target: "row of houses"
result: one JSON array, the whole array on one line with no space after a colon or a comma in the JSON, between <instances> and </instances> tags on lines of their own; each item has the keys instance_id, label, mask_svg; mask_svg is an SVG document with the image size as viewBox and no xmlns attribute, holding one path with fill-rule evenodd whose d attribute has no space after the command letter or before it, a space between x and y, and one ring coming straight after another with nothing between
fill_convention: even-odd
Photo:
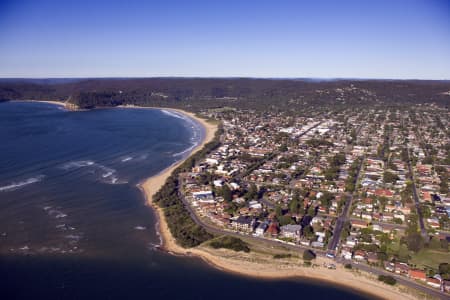
<instances>
[{"instance_id":1,"label":"row of houses","mask_svg":"<svg viewBox=\"0 0 450 300\"><path fill-rule=\"evenodd\" d=\"M384 267L387 271L401 275L405 276L414 280L421 281L434 288L444 290L442 291L450 292L450 280L441 279L443 278L439 274L432 276L427 276L427 273L423 270L411 268L408 264L399 262L393 263L395 262L385 262Z\"/></svg>"}]
</instances>

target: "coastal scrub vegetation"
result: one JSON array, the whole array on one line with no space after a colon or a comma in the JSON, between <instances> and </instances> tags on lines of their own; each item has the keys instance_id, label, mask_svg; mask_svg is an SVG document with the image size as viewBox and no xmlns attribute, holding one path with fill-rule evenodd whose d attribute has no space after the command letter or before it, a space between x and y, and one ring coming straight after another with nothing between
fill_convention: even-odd
<instances>
[{"instance_id":1,"label":"coastal scrub vegetation","mask_svg":"<svg viewBox=\"0 0 450 300\"><path fill-rule=\"evenodd\" d=\"M282 254L277 254L273 255L273 258L276 259L291 258L292 256L292 254L287 253L289 254L280 253Z\"/></svg>"},{"instance_id":2,"label":"coastal scrub vegetation","mask_svg":"<svg viewBox=\"0 0 450 300\"><path fill-rule=\"evenodd\" d=\"M233 250L237 252L240 251L246 252L250 252L250 249L247 243L238 238L230 236L224 236L216 239L210 242L209 245L210 246L215 249L224 248Z\"/></svg>"},{"instance_id":3,"label":"coastal scrub vegetation","mask_svg":"<svg viewBox=\"0 0 450 300\"><path fill-rule=\"evenodd\" d=\"M303 253L303 260L306 261L310 261L316 258L316 254L312 251L310 250L305 250Z\"/></svg>"},{"instance_id":4,"label":"coastal scrub vegetation","mask_svg":"<svg viewBox=\"0 0 450 300\"><path fill-rule=\"evenodd\" d=\"M398 282L397 281L394 277L387 275L379 275L378 278L378 280L390 285L394 285Z\"/></svg>"},{"instance_id":5,"label":"coastal scrub vegetation","mask_svg":"<svg viewBox=\"0 0 450 300\"><path fill-rule=\"evenodd\" d=\"M178 167L173 172L170 177L168 177L165 183L157 193L153 197L153 202L162 208L171 233L174 237L179 245L186 247L194 247L214 237L202 227L194 222L189 212L185 206L178 191L179 182L178 181L178 175L182 172L189 170L203 157L215 149L220 145L219 137L223 130L220 127L216 132L216 134L212 141L208 143L199 151L194 154Z\"/></svg>"},{"instance_id":6,"label":"coastal scrub vegetation","mask_svg":"<svg viewBox=\"0 0 450 300\"><path fill-rule=\"evenodd\" d=\"M181 204L177 204L167 207L164 211L165 216L172 234L176 239L179 244L184 247L193 247L198 245L213 237L204 228L196 224L191 218L189 214L182 203Z\"/></svg>"}]
</instances>

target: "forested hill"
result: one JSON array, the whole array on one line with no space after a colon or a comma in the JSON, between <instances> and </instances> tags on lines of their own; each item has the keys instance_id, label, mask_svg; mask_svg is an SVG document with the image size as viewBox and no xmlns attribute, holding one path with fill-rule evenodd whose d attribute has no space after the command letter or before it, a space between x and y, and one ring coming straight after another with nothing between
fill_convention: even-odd
<instances>
[{"instance_id":1,"label":"forested hill","mask_svg":"<svg viewBox=\"0 0 450 300\"><path fill-rule=\"evenodd\" d=\"M293 79L209 78L138 78L112 79L47 79L43 80L9 79L0 80L0 100L23 100L27 99L68 101L84 108L130 104L145 106L179 107L195 111L201 108L232 107L261 110L293 110L306 105L319 107L325 105L341 106L350 105L356 106L369 104L398 105L432 102L448 107L450 100L450 81L385 80L332 80L324 81Z\"/></svg>"}]
</instances>

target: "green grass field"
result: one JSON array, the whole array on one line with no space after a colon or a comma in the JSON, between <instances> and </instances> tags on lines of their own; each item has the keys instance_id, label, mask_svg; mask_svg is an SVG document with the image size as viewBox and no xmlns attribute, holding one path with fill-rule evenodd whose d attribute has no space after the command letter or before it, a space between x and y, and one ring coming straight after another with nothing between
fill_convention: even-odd
<instances>
[{"instance_id":1,"label":"green grass field","mask_svg":"<svg viewBox=\"0 0 450 300\"><path fill-rule=\"evenodd\" d=\"M416 254L412 255L411 263L417 265L418 268L432 267L433 269L437 270L440 263L449 262L450 262L450 252L446 252L433 250L429 249L424 249L422 250Z\"/></svg>"}]
</instances>

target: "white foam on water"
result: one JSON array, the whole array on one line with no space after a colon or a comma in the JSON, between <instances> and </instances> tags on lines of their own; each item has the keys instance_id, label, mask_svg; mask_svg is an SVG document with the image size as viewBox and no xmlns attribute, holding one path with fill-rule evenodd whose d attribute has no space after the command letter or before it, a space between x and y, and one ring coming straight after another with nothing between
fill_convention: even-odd
<instances>
[{"instance_id":1,"label":"white foam on water","mask_svg":"<svg viewBox=\"0 0 450 300\"><path fill-rule=\"evenodd\" d=\"M7 185L3 186L0 187L0 192L10 191L18 189L28 185L42 181L45 177L45 175L37 175L39 176L29 178L25 180L17 182L13 182Z\"/></svg>"},{"instance_id":2,"label":"white foam on water","mask_svg":"<svg viewBox=\"0 0 450 300\"><path fill-rule=\"evenodd\" d=\"M68 228L69 227L65 224L61 224L54 226L58 229L67 230Z\"/></svg>"},{"instance_id":3,"label":"white foam on water","mask_svg":"<svg viewBox=\"0 0 450 300\"><path fill-rule=\"evenodd\" d=\"M107 184L124 184L128 181L122 181L118 178L116 170L95 162L91 160L81 160L77 161L72 161L64 164L59 167L65 170L70 170L82 168L87 167L89 168L89 173L94 174L97 176L100 176L100 181ZM122 161L132 160L132 157L125 157Z\"/></svg>"},{"instance_id":4,"label":"white foam on water","mask_svg":"<svg viewBox=\"0 0 450 300\"><path fill-rule=\"evenodd\" d=\"M133 157L129 156L124 158L120 161L122 162L126 162L129 161L133 159Z\"/></svg>"},{"instance_id":5,"label":"white foam on water","mask_svg":"<svg viewBox=\"0 0 450 300\"><path fill-rule=\"evenodd\" d=\"M190 152L199 144L198 137L200 131L199 124L195 121L189 117L183 115L176 112L169 111L165 110L161 110L164 114L177 118L181 119L188 123L188 126L193 129L193 136L190 138L191 142L191 146L188 148L180 152L176 153L172 155L173 157L180 156L184 155Z\"/></svg>"},{"instance_id":6,"label":"white foam on water","mask_svg":"<svg viewBox=\"0 0 450 300\"><path fill-rule=\"evenodd\" d=\"M116 170L105 166L100 164L96 164L96 167L102 172L100 180L104 183L109 184L123 184L127 183L127 181L119 180L119 179L117 175L116 176L117 172Z\"/></svg>"},{"instance_id":7,"label":"white foam on water","mask_svg":"<svg viewBox=\"0 0 450 300\"><path fill-rule=\"evenodd\" d=\"M71 230L72 231L76 229L75 227L70 226L66 224L61 224L54 226L58 229L60 229L64 231L69 230Z\"/></svg>"},{"instance_id":8,"label":"white foam on water","mask_svg":"<svg viewBox=\"0 0 450 300\"><path fill-rule=\"evenodd\" d=\"M155 224L155 229L156 235L157 235L159 239L159 243L157 247L156 245L156 248L159 248L163 246L163 239L159 231L159 227L160 221L158 220Z\"/></svg>"},{"instance_id":9,"label":"white foam on water","mask_svg":"<svg viewBox=\"0 0 450 300\"><path fill-rule=\"evenodd\" d=\"M180 114L170 111L165 110L161 110L163 113L169 116L181 119L186 120L187 118Z\"/></svg>"},{"instance_id":10,"label":"white foam on water","mask_svg":"<svg viewBox=\"0 0 450 300\"><path fill-rule=\"evenodd\" d=\"M192 145L188 148L180 152L176 153L172 155L173 157L180 156L184 155L192 151L198 144L194 143L196 144L190 144Z\"/></svg>"},{"instance_id":11,"label":"white foam on water","mask_svg":"<svg viewBox=\"0 0 450 300\"><path fill-rule=\"evenodd\" d=\"M161 247L161 245L153 243L149 243L148 242L147 249L152 251L157 250Z\"/></svg>"},{"instance_id":12,"label":"white foam on water","mask_svg":"<svg viewBox=\"0 0 450 300\"><path fill-rule=\"evenodd\" d=\"M78 161L73 161L66 163L61 166L62 169L66 170L70 170L84 167L91 166L95 164L95 162L90 160L82 160Z\"/></svg>"},{"instance_id":13,"label":"white foam on water","mask_svg":"<svg viewBox=\"0 0 450 300\"><path fill-rule=\"evenodd\" d=\"M129 182L124 180L118 180L120 179L116 176L109 176L105 178L101 178L101 181L106 184L110 184L114 185L119 184L125 184Z\"/></svg>"},{"instance_id":14,"label":"white foam on water","mask_svg":"<svg viewBox=\"0 0 450 300\"><path fill-rule=\"evenodd\" d=\"M67 214L64 213L56 209L50 209L49 211L48 209L48 213L51 217L52 215L55 219L59 219L67 217Z\"/></svg>"},{"instance_id":15,"label":"white foam on water","mask_svg":"<svg viewBox=\"0 0 450 300\"><path fill-rule=\"evenodd\" d=\"M82 238L82 236L80 235L68 235L64 237L68 239L78 240Z\"/></svg>"},{"instance_id":16,"label":"white foam on water","mask_svg":"<svg viewBox=\"0 0 450 300\"><path fill-rule=\"evenodd\" d=\"M135 226L134 229L137 230L146 230L147 228L143 226Z\"/></svg>"},{"instance_id":17,"label":"white foam on water","mask_svg":"<svg viewBox=\"0 0 450 300\"><path fill-rule=\"evenodd\" d=\"M188 125L190 128L194 129L199 128L199 124L194 120L191 118L180 113L174 112L173 111L161 110L164 114L180 119L184 120ZM197 130L194 130L194 136L198 135L197 134Z\"/></svg>"},{"instance_id":18,"label":"white foam on water","mask_svg":"<svg viewBox=\"0 0 450 300\"><path fill-rule=\"evenodd\" d=\"M101 177L106 178L112 175L114 173L110 171L111 172L108 172L101 175L103 176Z\"/></svg>"}]
</instances>

